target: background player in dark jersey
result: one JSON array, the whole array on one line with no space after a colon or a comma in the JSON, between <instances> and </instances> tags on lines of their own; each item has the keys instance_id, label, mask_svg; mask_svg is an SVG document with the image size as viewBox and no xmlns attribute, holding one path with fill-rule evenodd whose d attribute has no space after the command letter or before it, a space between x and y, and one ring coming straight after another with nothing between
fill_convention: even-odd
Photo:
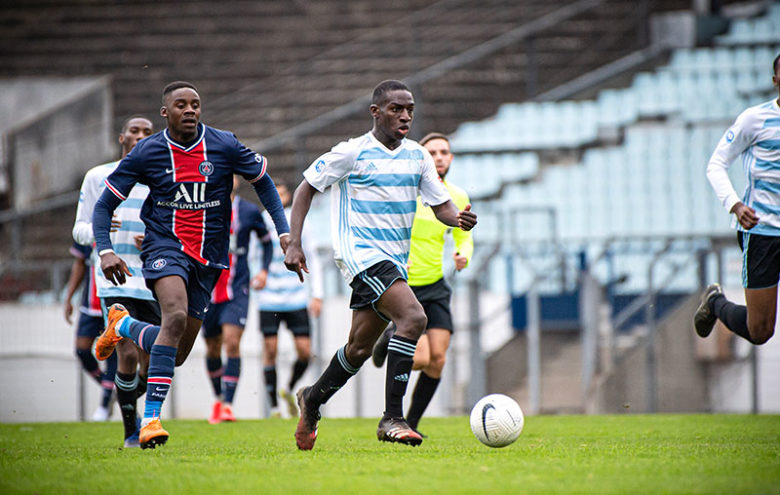
<instances>
[{"instance_id":1,"label":"background player in dark jersey","mask_svg":"<svg viewBox=\"0 0 780 495\"><path fill-rule=\"evenodd\" d=\"M175 366L184 363L198 334L212 290L222 270L228 268L228 251L233 174L239 174L251 183L283 236L282 243L287 247L289 228L274 184L266 170L266 158L242 145L232 133L212 128L200 123L201 99L192 83L177 81L166 86L163 91L161 114L167 121L167 128L141 141L106 180L106 190L96 204L93 225L102 270L108 280L122 285L130 274L123 260L114 252L108 233L112 213L137 182L147 185L150 190L141 215L146 227L142 256L144 277L161 305L162 325L156 326L133 319L120 304L110 308L106 329L95 348L106 353L123 338L130 338L150 354L146 402L140 437L141 448L146 448L165 443L169 436L160 423L160 410L170 388Z\"/></svg>"},{"instance_id":2,"label":"background player in dark jersey","mask_svg":"<svg viewBox=\"0 0 780 495\"><path fill-rule=\"evenodd\" d=\"M64 315L67 322L71 324L74 307L71 301L73 296L84 281L76 331L75 352L83 368L101 387L103 391L101 402L92 417L92 421L107 421L111 413L110 404L114 388L114 380L117 367L117 357L113 354L106 362L106 371L101 371L92 351L93 341L99 336L103 329L103 320L99 300L97 296L92 272L93 268L88 262L93 248L74 243L69 251L74 257L67 287L64 310Z\"/></svg>"},{"instance_id":3,"label":"background player in dark jersey","mask_svg":"<svg viewBox=\"0 0 780 495\"><path fill-rule=\"evenodd\" d=\"M250 278L248 258L251 234L255 232L262 245L263 254L262 269L267 272L273 255L273 246L261 212L258 207L236 195L239 184L238 177L234 176L230 238L230 268L222 272L213 291L210 305L203 321L203 333L206 343L206 365L216 399L209 420L211 424L236 420L232 410L232 403L239 379L241 367L240 342L245 326L249 303L249 282ZM227 363L224 369L221 355L223 344L227 355Z\"/></svg>"}]
</instances>

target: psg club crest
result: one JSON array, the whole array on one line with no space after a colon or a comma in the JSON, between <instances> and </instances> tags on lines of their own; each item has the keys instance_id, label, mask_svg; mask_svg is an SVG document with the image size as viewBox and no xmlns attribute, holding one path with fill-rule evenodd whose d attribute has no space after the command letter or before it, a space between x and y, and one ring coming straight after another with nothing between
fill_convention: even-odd
<instances>
[{"instance_id":1,"label":"psg club crest","mask_svg":"<svg viewBox=\"0 0 780 495\"><path fill-rule=\"evenodd\" d=\"M161 258L152 262L152 268L156 270L159 270L166 266L167 262L166 259Z\"/></svg>"},{"instance_id":2,"label":"psg club crest","mask_svg":"<svg viewBox=\"0 0 780 495\"><path fill-rule=\"evenodd\" d=\"M200 174L206 177L211 176L214 171L214 165L209 161L202 161L199 166L199 170Z\"/></svg>"}]
</instances>

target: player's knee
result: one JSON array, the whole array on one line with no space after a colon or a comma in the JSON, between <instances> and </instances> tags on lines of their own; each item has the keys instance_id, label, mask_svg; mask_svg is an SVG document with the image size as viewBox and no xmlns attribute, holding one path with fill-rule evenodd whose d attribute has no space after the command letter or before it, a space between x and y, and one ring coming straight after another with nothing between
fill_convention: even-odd
<instances>
[{"instance_id":1,"label":"player's knee","mask_svg":"<svg viewBox=\"0 0 780 495\"><path fill-rule=\"evenodd\" d=\"M431 371L441 373L445 365L446 361L446 354L432 354L427 368Z\"/></svg>"},{"instance_id":2,"label":"player's knee","mask_svg":"<svg viewBox=\"0 0 780 495\"><path fill-rule=\"evenodd\" d=\"M175 309L163 315L163 327L174 335L179 337L184 334L186 328L188 315L186 310L182 309Z\"/></svg>"},{"instance_id":3,"label":"player's knee","mask_svg":"<svg viewBox=\"0 0 780 495\"><path fill-rule=\"evenodd\" d=\"M757 345L761 345L769 341L773 337L774 331L774 325L760 325L762 326L753 327L749 328L749 332L751 336L753 343Z\"/></svg>"},{"instance_id":4,"label":"player's knee","mask_svg":"<svg viewBox=\"0 0 780 495\"><path fill-rule=\"evenodd\" d=\"M425 329L427 324L427 317L421 307L418 311L410 311L400 322L395 322L397 327L396 333L404 336L408 335L415 339L419 338Z\"/></svg>"}]
</instances>

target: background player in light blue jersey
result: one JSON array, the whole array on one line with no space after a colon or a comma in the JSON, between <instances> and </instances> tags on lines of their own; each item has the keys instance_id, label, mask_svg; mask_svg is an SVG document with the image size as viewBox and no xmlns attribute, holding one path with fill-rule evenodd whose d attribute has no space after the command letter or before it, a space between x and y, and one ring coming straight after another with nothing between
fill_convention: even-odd
<instances>
[{"instance_id":1,"label":"background player in light blue jersey","mask_svg":"<svg viewBox=\"0 0 780 495\"><path fill-rule=\"evenodd\" d=\"M424 204L431 206L437 219L447 225L469 231L476 223L476 215L467 207L459 212L439 179L431 156L421 145L406 138L413 120L414 100L411 92L401 81L383 81L374 89L370 109L374 128L364 135L339 144L312 163L295 193L291 215L290 242L286 251L285 266L297 272L301 280L308 270L301 242L302 226L315 192L331 187L332 229L335 261L353 290L350 306L353 311L348 343L339 350L314 385L302 388L297 394L300 417L295 434L298 449L311 450L316 440L321 406L354 375L371 355L374 343L391 320L397 329L388 346L384 413L376 431L379 440L419 446L423 438L409 426L403 416L403 401L412 367L416 344L426 325L425 313L406 281L411 230L419 194Z\"/></svg>"},{"instance_id":2,"label":"background player in light blue jersey","mask_svg":"<svg viewBox=\"0 0 780 495\"><path fill-rule=\"evenodd\" d=\"M726 210L735 215L738 241L743 253L742 279L747 306L737 305L727 300L718 284L710 284L702 296L702 302L694 316L694 328L699 336L705 337L709 335L717 319L721 320L729 330L758 346L773 337L777 311L777 287L780 276L780 98L746 109L720 140L707 166L707 176L716 194ZM748 184L742 198L738 196L727 174L727 169L740 155ZM780 54L773 61L773 84L780 90Z\"/></svg>"},{"instance_id":3,"label":"background player in light blue jersey","mask_svg":"<svg viewBox=\"0 0 780 495\"><path fill-rule=\"evenodd\" d=\"M76 331L75 352L83 368L101 387L103 392L100 404L92 416L92 421L107 421L111 415L110 404L113 393L117 363L116 354L106 361L106 371L100 371L99 365L92 352L93 343L103 330L103 319L101 309L94 282L94 266L90 263L91 247L78 245L75 241L70 251L74 257L68 282L64 308L64 315L68 324L72 324L72 316L74 309L72 302L73 296L83 282L83 286Z\"/></svg>"},{"instance_id":4,"label":"background player in light blue jersey","mask_svg":"<svg viewBox=\"0 0 780 495\"><path fill-rule=\"evenodd\" d=\"M160 309L151 292L145 285L141 270L140 251L145 228L140 218L141 207L148 194L148 187L138 184L116 210L112 219L111 238L116 250L122 254L134 276L123 286L113 286L98 269L95 274L96 295L101 299L103 314L108 306L118 303L124 305L135 318L160 323ZM119 344L116 354L119 358L118 368L114 379L124 427L125 447L139 447L136 401L146 388L146 373L148 362L144 353L139 353L137 347L129 340ZM87 172L82 183L73 231L74 240L80 244L91 246L94 242L92 227L92 217L96 203L105 188L105 179L115 170L120 162L116 161L94 167ZM125 122L119 137L123 158L128 155L138 142L152 134L152 124L146 117L132 116ZM93 262L97 264L97 255L93 252ZM140 361L142 371L136 372Z\"/></svg>"},{"instance_id":5,"label":"background player in light blue jersey","mask_svg":"<svg viewBox=\"0 0 780 495\"><path fill-rule=\"evenodd\" d=\"M277 370L276 366L278 343L278 333L281 322L284 321L287 328L293 334L296 356L286 388L279 390L278 395L286 400L290 416L297 416L298 412L292 392L295 385L305 372L311 360L311 328L309 313L315 318L319 317L322 306L323 282L321 263L313 250L314 246L312 238L305 227L302 233L302 243L311 275L307 280L308 285L301 285L296 274L286 269L282 252L276 232L272 233L273 257L269 269L258 273L253 280L253 288L259 290L258 301L260 311L259 326L264 338L263 351L264 379L272 416L281 416L277 396ZM288 188L283 184L278 184L277 190L288 217L292 196Z\"/></svg>"}]
</instances>

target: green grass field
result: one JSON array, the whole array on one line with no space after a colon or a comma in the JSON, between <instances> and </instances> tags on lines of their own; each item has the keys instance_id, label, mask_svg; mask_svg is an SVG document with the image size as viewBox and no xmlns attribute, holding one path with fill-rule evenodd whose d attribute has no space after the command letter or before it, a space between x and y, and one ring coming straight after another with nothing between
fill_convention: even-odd
<instances>
[{"instance_id":1,"label":"green grass field","mask_svg":"<svg viewBox=\"0 0 780 495\"><path fill-rule=\"evenodd\" d=\"M326 419L321 422L319 438L313 452L298 452L293 439L294 420L241 421L234 424L209 425L204 421L164 421L164 426L172 434L168 444L155 450L122 449L120 424L0 424L0 493L106 493L210 493L316 494L423 493L455 494L462 493L607 493L763 494L780 493L780 416L718 415L629 415L621 416L544 416L527 418L524 432L515 444L499 450L483 446L471 434L466 417L425 419L420 428L431 436L418 448L377 442L375 419Z\"/></svg>"}]
</instances>

